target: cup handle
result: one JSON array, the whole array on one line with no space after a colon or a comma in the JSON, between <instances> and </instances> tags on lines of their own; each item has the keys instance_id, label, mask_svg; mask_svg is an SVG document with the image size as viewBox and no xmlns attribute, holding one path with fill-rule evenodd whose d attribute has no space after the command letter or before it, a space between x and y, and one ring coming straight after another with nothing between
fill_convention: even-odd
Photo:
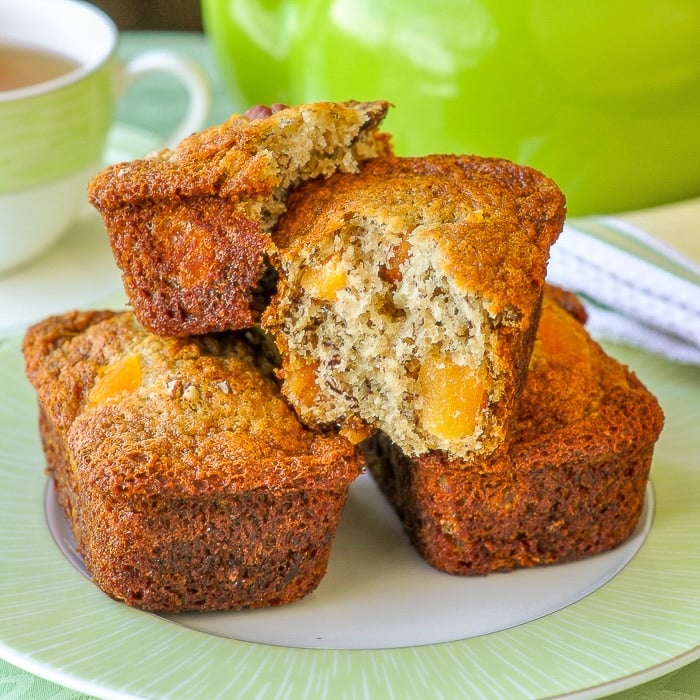
<instances>
[{"instance_id":1,"label":"cup handle","mask_svg":"<svg viewBox=\"0 0 700 700\"><path fill-rule=\"evenodd\" d=\"M189 97L187 110L178 124L166 139L163 145L172 148L186 137L203 128L209 113L211 102L211 87L208 78L199 66L185 57L170 50L151 50L143 53L125 62L122 67L119 92L123 93L140 77L150 74L167 73L179 79L187 91Z\"/></svg>"}]
</instances>

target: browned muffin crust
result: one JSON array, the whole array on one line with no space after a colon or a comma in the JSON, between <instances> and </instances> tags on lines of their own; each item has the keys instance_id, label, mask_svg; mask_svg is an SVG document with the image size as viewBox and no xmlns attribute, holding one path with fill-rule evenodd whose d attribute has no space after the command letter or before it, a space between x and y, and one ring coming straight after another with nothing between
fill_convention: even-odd
<instances>
[{"instance_id":1,"label":"browned muffin crust","mask_svg":"<svg viewBox=\"0 0 700 700\"><path fill-rule=\"evenodd\" d=\"M388 135L376 131L388 108L387 102L318 103L291 107L255 108L183 140L174 150L164 149L147 158L110 166L95 176L89 186L89 200L102 215L117 264L122 271L124 287L136 315L146 329L162 335L181 336L248 327L256 323L270 291L269 269L265 261L270 242L269 234L283 208L288 190L300 181L341 171L354 172L361 161L389 151Z\"/></svg>"},{"instance_id":2,"label":"browned muffin crust","mask_svg":"<svg viewBox=\"0 0 700 700\"><path fill-rule=\"evenodd\" d=\"M280 275L278 290L263 317L262 325L274 335L283 357L283 392L309 426L339 424L341 432L357 442L379 428L410 456L440 450L458 458L490 453L504 441L517 404L534 337L550 247L563 227L566 201L554 183L537 171L504 160L465 156L438 155L419 158L382 157L366 162L357 175L336 174L327 180L308 182L292 193L273 237L277 250L272 260ZM455 383L470 389L455 393Z\"/></svg>"},{"instance_id":3,"label":"browned muffin crust","mask_svg":"<svg viewBox=\"0 0 700 700\"><path fill-rule=\"evenodd\" d=\"M27 374L36 390L40 407L40 424L48 470L86 566L96 584L109 595L128 604L154 611L217 610L277 605L295 600L315 589L324 574L334 533L350 482L358 475L362 463L355 449L340 436L316 434L304 428L280 395L273 373L275 355L262 333L250 331L185 339L160 338L144 331L129 312L77 312L47 319L29 329L23 345Z\"/></svg>"},{"instance_id":4,"label":"browned muffin crust","mask_svg":"<svg viewBox=\"0 0 700 700\"><path fill-rule=\"evenodd\" d=\"M410 460L383 435L376 435L362 446L370 471L397 512L410 539L424 559L434 567L453 574L473 575L580 559L613 548L630 537L641 513L654 445L663 426L663 414L656 400L631 371L606 355L575 318L546 296L542 316L518 415L509 446L485 460L467 463L434 453Z\"/></svg>"}]
</instances>

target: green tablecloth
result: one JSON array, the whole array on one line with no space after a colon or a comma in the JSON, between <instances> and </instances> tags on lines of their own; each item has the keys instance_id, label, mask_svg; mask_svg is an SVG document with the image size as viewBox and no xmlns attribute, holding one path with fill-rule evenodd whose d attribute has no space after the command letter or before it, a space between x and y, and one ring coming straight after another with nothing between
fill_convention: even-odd
<instances>
[{"instance_id":1,"label":"green tablecloth","mask_svg":"<svg viewBox=\"0 0 700 700\"><path fill-rule=\"evenodd\" d=\"M184 96L168 82L157 80L137 84L118 109L117 120L160 133L167 132L181 108ZM128 32L122 36L121 53L125 57L145 49L159 46L176 48L198 60L210 74L214 83L214 99L209 122L213 124L223 121L234 109L217 82L213 60L204 38L200 34L177 33L150 33ZM648 682L610 697L620 700L687 700L700 697L700 659ZM0 659L0 697L9 700L34 699L73 700L90 697L60 686Z\"/></svg>"}]
</instances>

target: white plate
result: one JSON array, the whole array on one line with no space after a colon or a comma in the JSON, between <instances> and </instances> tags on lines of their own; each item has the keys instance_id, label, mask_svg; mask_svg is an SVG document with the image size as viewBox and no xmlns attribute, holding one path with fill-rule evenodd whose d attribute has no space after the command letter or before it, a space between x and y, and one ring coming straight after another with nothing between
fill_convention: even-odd
<instances>
[{"instance_id":1,"label":"white plate","mask_svg":"<svg viewBox=\"0 0 700 700\"><path fill-rule=\"evenodd\" d=\"M0 335L20 333L30 324L48 315L86 306L121 290L121 276L113 258L100 215L95 211L90 211L86 203L86 215L69 229L48 251L20 268L0 277ZM146 131L118 123L110 134L104 160L105 165L144 156L158 145L158 137Z\"/></svg>"},{"instance_id":2,"label":"white plate","mask_svg":"<svg viewBox=\"0 0 700 700\"><path fill-rule=\"evenodd\" d=\"M700 500L699 373L638 352L614 350L625 357L660 398L668 420L657 450L652 473L655 500L653 523L645 540L642 529L629 547L585 562L478 579L455 578L430 570L407 544L393 517L367 479L356 482L334 546L327 577L312 596L288 607L254 612L180 616L177 623L109 600L68 562L51 535L51 528L62 541L61 526L42 472L43 459L36 429L36 409L33 393L24 378L17 341L0 348L0 506L4 517L0 533L0 654L10 662L69 687L105 697L212 698L243 697L477 697L482 698L595 697L641 683L700 657L700 520L696 512Z\"/></svg>"},{"instance_id":3,"label":"white plate","mask_svg":"<svg viewBox=\"0 0 700 700\"><path fill-rule=\"evenodd\" d=\"M305 648L334 649L381 649L420 646L464 639L507 629L551 613L573 603L601 587L628 563L645 540L652 523L653 499L650 487L638 528L630 540L617 549L583 561L545 568L536 568L469 579L443 574L423 562L404 536L399 523L368 474L364 474L353 483L332 550L327 574L314 594L289 606L251 611L165 615L166 619L195 630L242 641ZM49 485L46 496L47 521L54 539L71 563L88 578L82 560L76 551L70 529Z\"/></svg>"}]
</instances>

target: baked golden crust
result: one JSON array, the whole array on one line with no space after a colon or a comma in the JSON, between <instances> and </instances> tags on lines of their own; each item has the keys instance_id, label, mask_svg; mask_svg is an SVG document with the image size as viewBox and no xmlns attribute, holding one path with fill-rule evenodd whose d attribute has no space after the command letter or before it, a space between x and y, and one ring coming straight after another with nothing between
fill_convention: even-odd
<instances>
[{"instance_id":1,"label":"baked golden crust","mask_svg":"<svg viewBox=\"0 0 700 700\"><path fill-rule=\"evenodd\" d=\"M657 402L632 372L605 354L577 321L547 296L510 446L482 461L467 463L434 453L413 460L406 457L383 435L377 435L363 445L370 471L401 518L404 528L421 555L433 566L452 574L473 575L579 559L613 548L629 538L641 514L654 445L663 426L663 414Z\"/></svg>"},{"instance_id":2,"label":"baked golden crust","mask_svg":"<svg viewBox=\"0 0 700 700\"><path fill-rule=\"evenodd\" d=\"M288 190L300 181L341 171L354 172L360 161L390 151L388 136L376 131L388 108L387 102L318 103L293 107L255 108L183 140L174 150L164 149L147 158L110 166L95 176L89 186L89 200L102 215L117 264L122 271L125 290L139 321L150 331L163 335L181 336L249 327L257 321L268 293L266 256L270 243L269 233L283 209Z\"/></svg>"},{"instance_id":3,"label":"baked golden crust","mask_svg":"<svg viewBox=\"0 0 700 700\"><path fill-rule=\"evenodd\" d=\"M358 475L362 462L353 447L339 436L315 434L304 428L280 396L273 373L273 354L261 333L252 331L184 339L160 338L144 331L129 312L77 312L45 320L29 329L23 347L28 377L36 390L41 410L41 429L49 471L87 567L96 582L108 595L144 609L165 611L231 609L281 604L297 599L314 588L324 574L331 542L350 482Z\"/></svg>"},{"instance_id":4,"label":"baked golden crust","mask_svg":"<svg viewBox=\"0 0 700 700\"><path fill-rule=\"evenodd\" d=\"M517 403L533 342L550 247L562 229L565 213L565 198L553 182L535 170L502 160L467 156L436 155L419 158L382 157L366 162L358 175L336 174L327 180L307 182L289 196L287 213L281 217L273 237L277 249L272 260L280 275L277 292L263 316L262 325L274 335L283 357L283 392L308 425L340 424L342 433L357 441L380 428L410 456L437 450L462 458L492 452L505 440ZM472 389L456 398L453 383L470 382Z\"/></svg>"}]
</instances>

